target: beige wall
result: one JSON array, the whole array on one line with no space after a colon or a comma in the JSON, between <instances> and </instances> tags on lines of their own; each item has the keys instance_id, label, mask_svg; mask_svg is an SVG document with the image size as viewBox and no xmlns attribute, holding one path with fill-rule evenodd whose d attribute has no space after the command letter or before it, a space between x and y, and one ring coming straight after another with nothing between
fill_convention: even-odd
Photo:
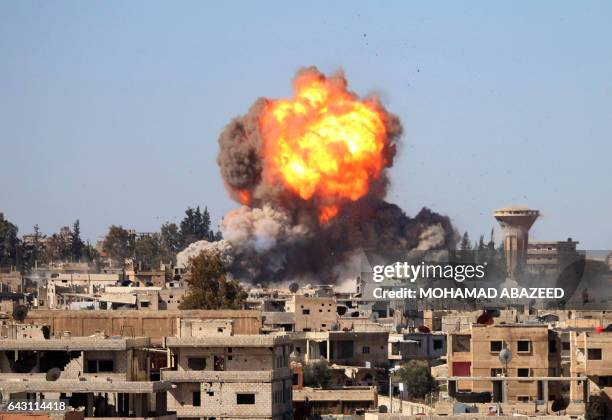
<instances>
[{"instance_id":1,"label":"beige wall","mask_svg":"<svg viewBox=\"0 0 612 420\"><path fill-rule=\"evenodd\" d=\"M294 313L295 327L295 331L329 331L333 323L337 322L337 312L335 299L331 297L308 297L301 295L294 295L292 300L286 302L286 311Z\"/></svg>"},{"instance_id":2,"label":"beige wall","mask_svg":"<svg viewBox=\"0 0 612 420\"><path fill-rule=\"evenodd\" d=\"M97 331L103 331L108 335L121 333L122 326L124 335L131 336L133 330L134 336L146 336L151 338L154 343L159 344L165 336L176 336L177 330L177 318L188 319L233 319L234 334L244 334L248 335L259 334L262 324L260 311L222 310L154 311L135 311L131 310L101 311L73 311L51 310L30 310L24 322L50 325L53 336L59 336L64 331L70 331L73 336L88 336L93 334Z\"/></svg>"}]
</instances>

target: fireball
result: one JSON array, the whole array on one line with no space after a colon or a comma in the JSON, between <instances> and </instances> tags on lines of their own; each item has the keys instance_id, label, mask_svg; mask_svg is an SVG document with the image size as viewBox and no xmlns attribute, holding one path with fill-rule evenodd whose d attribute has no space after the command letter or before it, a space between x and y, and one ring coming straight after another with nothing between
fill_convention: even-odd
<instances>
[{"instance_id":1,"label":"fireball","mask_svg":"<svg viewBox=\"0 0 612 420\"><path fill-rule=\"evenodd\" d=\"M328 79L320 73L304 72L294 80L294 95L292 99L270 100L260 117L260 128L264 141L263 151L266 168L266 183L280 182L288 189L304 200L313 202L317 208L320 222L324 223L336 216L345 202L355 201L366 195L373 180L378 179L387 164L383 153L387 139L385 115L375 98L362 100L346 90L346 83L340 78Z\"/></svg>"}]
</instances>

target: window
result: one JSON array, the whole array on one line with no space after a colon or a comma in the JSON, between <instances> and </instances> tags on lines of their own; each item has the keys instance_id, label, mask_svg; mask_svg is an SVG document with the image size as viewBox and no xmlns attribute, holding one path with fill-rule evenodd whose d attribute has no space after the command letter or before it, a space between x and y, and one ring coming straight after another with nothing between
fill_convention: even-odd
<instances>
[{"instance_id":1,"label":"window","mask_svg":"<svg viewBox=\"0 0 612 420\"><path fill-rule=\"evenodd\" d=\"M437 339L433 341L433 349L435 350L439 350L443 348L443 340Z\"/></svg>"},{"instance_id":2,"label":"window","mask_svg":"<svg viewBox=\"0 0 612 420\"><path fill-rule=\"evenodd\" d=\"M517 351L520 352L529 352L530 350L530 341L523 340L519 340L517 343Z\"/></svg>"},{"instance_id":3,"label":"window","mask_svg":"<svg viewBox=\"0 0 612 420\"><path fill-rule=\"evenodd\" d=\"M310 310L308 309L303 309L302 312L303 315L308 315L310 314Z\"/></svg>"},{"instance_id":4,"label":"window","mask_svg":"<svg viewBox=\"0 0 612 420\"><path fill-rule=\"evenodd\" d=\"M587 351L587 359L590 360L602 360L602 349L598 348L589 348Z\"/></svg>"},{"instance_id":5,"label":"window","mask_svg":"<svg viewBox=\"0 0 612 420\"><path fill-rule=\"evenodd\" d=\"M612 376L600 376L598 379L600 388L601 387L611 387L612 385Z\"/></svg>"},{"instance_id":6,"label":"window","mask_svg":"<svg viewBox=\"0 0 612 420\"><path fill-rule=\"evenodd\" d=\"M370 347L366 346L365 345L362 349L362 353L365 354L369 354L370 352Z\"/></svg>"},{"instance_id":7,"label":"window","mask_svg":"<svg viewBox=\"0 0 612 420\"><path fill-rule=\"evenodd\" d=\"M570 342L562 342L562 350L567 351L571 350L570 349Z\"/></svg>"},{"instance_id":8,"label":"window","mask_svg":"<svg viewBox=\"0 0 612 420\"><path fill-rule=\"evenodd\" d=\"M501 368L494 368L490 370L491 374L490 377L495 377L502 376L503 371L502 370Z\"/></svg>"},{"instance_id":9,"label":"window","mask_svg":"<svg viewBox=\"0 0 612 420\"><path fill-rule=\"evenodd\" d=\"M205 370L206 366L206 359L202 357L195 357L193 358L189 358L187 359L187 363L189 370Z\"/></svg>"},{"instance_id":10,"label":"window","mask_svg":"<svg viewBox=\"0 0 612 420\"><path fill-rule=\"evenodd\" d=\"M517 400L520 402L529 402L529 396L517 396Z\"/></svg>"},{"instance_id":11,"label":"window","mask_svg":"<svg viewBox=\"0 0 612 420\"><path fill-rule=\"evenodd\" d=\"M552 353L556 353L557 351L557 341L553 339L551 340L549 340L549 352Z\"/></svg>"},{"instance_id":12,"label":"window","mask_svg":"<svg viewBox=\"0 0 612 420\"><path fill-rule=\"evenodd\" d=\"M518 368L517 371L517 376L520 377L529 377L530 369L528 368Z\"/></svg>"},{"instance_id":13,"label":"window","mask_svg":"<svg viewBox=\"0 0 612 420\"><path fill-rule=\"evenodd\" d=\"M490 352L500 352L502 349L502 341L496 340L498 341L491 341L490 344Z\"/></svg>"},{"instance_id":14,"label":"window","mask_svg":"<svg viewBox=\"0 0 612 420\"><path fill-rule=\"evenodd\" d=\"M236 404L241 405L251 405L255 404L255 394L251 393L247 394L237 394L236 397Z\"/></svg>"},{"instance_id":15,"label":"window","mask_svg":"<svg viewBox=\"0 0 612 420\"><path fill-rule=\"evenodd\" d=\"M149 303L148 301L144 301L142 302L141 303L141 308L147 308L149 307Z\"/></svg>"},{"instance_id":16,"label":"window","mask_svg":"<svg viewBox=\"0 0 612 420\"><path fill-rule=\"evenodd\" d=\"M98 363L98 371L101 372L113 372L114 370L114 364L112 360L100 360Z\"/></svg>"},{"instance_id":17,"label":"window","mask_svg":"<svg viewBox=\"0 0 612 420\"><path fill-rule=\"evenodd\" d=\"M114 364L112 360L87 360L87 373L111 372L115 371L114 370Z\"/></svg>"},{"instance_id":18,"label":"window","mask_svg":"<svg viewBox=\"0 0 612 420\"><path fill-rule=\"evenodd\" d=\"M201 406L201 393L198 391L194 391L192 394L192 405L195 406Z\"/></svg>"}]
</instances>

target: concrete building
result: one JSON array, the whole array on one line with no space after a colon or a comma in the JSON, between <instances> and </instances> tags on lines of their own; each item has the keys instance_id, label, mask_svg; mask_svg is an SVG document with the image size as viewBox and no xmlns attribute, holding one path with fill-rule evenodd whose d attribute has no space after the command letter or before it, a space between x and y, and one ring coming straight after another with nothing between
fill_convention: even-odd
<instances>
[{"instance_id":1,"label":"concrete building","mask_svg":"<svg viewBox=\"0 0 612 420\"><path fill-rule=\"evenodd\" d=\"M30 326L23 326L33 331L21 329L15 334L8 334L14 338L0 339L0 391L4 399L66 399L74 409L83 408L86 417L157 417L166 415L166 393L172 386L168 383L149 380L149 339L144 337L132 338L107 338L102 335L87 337L64 337L60 339L45 339Z\"/></svg>"},{"instance_id":2,"label":"concrete building","mask_svg":"<svg viewBox=\"0 0 612 420\"><path fill-rule=\"evenodd\" d=\"M168 349L168 369L162 369L161 379L174 383L175 388L168 393L168 408L176 412L178 418L253 419L292 419L292 376L289 364L289 356L291 352L291 341L288 336L240 335L230 335L231 331L217 325L214 329L204 328L205 334L196 328L194 336L166 337L164 346ZM183 327L181 331L188 332Z\"/></svg>"},{"instance_id":3,"label":"concrete building","mask_svg":"<svg viewBox=\"0 0 612 420\"><path fill-rule=\"evenodd\" d=\"M574 380L571 384L570 395L572 400L580 400L584 398L584 392L590 395L605 395L604 401L608 403L608 412L612 414L612 331L594 332L582 332L570 331L571 360L570 371L572 376L585 376L587 379L582 384Z\"/></svg>"},{"instance_id":4,"label":"concrete building","mask_svg":"<svg viewBox=\"0 0 612 420\"><path fill-rule=\"evenodd\" d=\"M552 379L561 375L560 341L556 333L543 324L524 324L500 324L488 326L473 324L469 333L452 333L448 335L447 348L447 359L449 375L452 379L449 383L448 389L451 396L460 392L489 392L493 402L517 401L524 402L536 400L548 401L560 396L559 382ZM511 360L505 365L500 359L500 354L506 348L511 354Z\"/></svg>"},{"instance_id":5,"label":"concrete building","mask_svg":"<svg viewBox=\"0 0 612 420\"><path fill-rule=\"evenodd\" d=\"M297 332L292 335L294 349L299 360L305 363L322 359L341 365L364 366L368 363L372 366L383 366L388 364L388 332L364 332L342 331L329 331L325 332Z\"/></svg>"},{"instance_id":6,"label":"concrete building","mask_svg":"<svg viewBox=\"0 0 612 420\"><path fill-rule=\"evenodd\" d=\"M294 294L291 300L286 302L286 312L290 312L294 314L294 330L299 332L306 331L331 331L336 324L337 327L337 311L335 298L327 296L321 297Z\"/></svg>"},{"instance_id":7,"label":"concrete building","mask_svg":"<svg viewBox=\"0 0 612 420\"><path fill-rule=\"evenodd\" d=\"M411 333L391 333L389 336L389 360L394 363L399 362L406 362L410 360L434 360L446 356L446 334L442 333L429 333L413 332Z\"/></svg>"},{"instance_id":8,"label":"concrete building","mask_svg":"<svg viewBox=\"0 0 612 420\"><path fill-rule=\"evenodd\" d=\"M532 241L528 244L527 255L527 271L532 274L537 275L558 275L570 264L584 258L576 249L578 242L568 238L567 241Z\"/></svg>"},{"instance_id":9,"label":"concrete building","mask_svg":"<svg viewBox=\"0 0 612 420\"><path fill-rule=\"evenodd\" d=\"M336 389L331 389L309 388L305 387L294 391L293 400L295 410L294 419L298 420L307 419L318 418L323 415L347 415L345 416L358 415L363 416L367 411L376 409L378 405L378 396L376 387L344 387Z\"/></svg>"},{"instance_id":10,"label":"concrete building","mask_svg":"<svg viewBox=\"0 0 612 420\"><path fill-rule=\"evenodd\" d=\"M496 210L495 209L494 216L502 228L503 236L503 244L508 274L512 276L525 269L527 260L528 240L528 231L539 216L539 211L520 206L512 206Z\"/></svg>"},{"instance_id":11,"label":"concrete building","mask_svg":"<svg viewBox=\"0 0 612 420\"><path fill-rule=\"evenodd\" d=\"M262 313L257 311L227 310L182 310L148 311L121 310L109 311L68 311L46 310L30 310L24 322L29 324L48 325L51 336L61 337L68 330L72 336L88 336L100 331L104 332L109 335L124 335L145 336L149 337L153 345L160 345L166 336L177 336L180 320L192 320L196 319L205 320L232 320L233 333L237 335L260 334L262 323Z\"/></svg>"}]
</instances>

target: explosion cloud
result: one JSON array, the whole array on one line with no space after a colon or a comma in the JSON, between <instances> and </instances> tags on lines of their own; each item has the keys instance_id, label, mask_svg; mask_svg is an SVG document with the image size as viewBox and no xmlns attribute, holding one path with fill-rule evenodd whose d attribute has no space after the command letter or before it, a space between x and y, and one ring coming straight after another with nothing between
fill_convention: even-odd
<instances>
[{"instance_id":1,"label":"explosion cloud","mask_svg":"<svg viewBox=\"0 0 612 420\"><path fill-rule=\"evenodd\" d=\"M225 240L216 243L200 242L192 245L179 256L179 264L189 255L202 251L219 252L234 276L242 280L266 282L311 276L325 283L335 282L331 272L362 249L390 250L397 251L444 249L453 245L455 233L448 218L424 208L416 217L410 218L396 205L384 201L388 182L386 169L392 166L402 129L399 118L386 110L376 97L361 98L347 89L347 81L341 72L327 77L313 67L299 70L293 84L293 98L279 100L259 98L246 114L233 119L225 128L219 138L218 162L228 193L243 206L227 214L220 225Z\"/></svg>"}]
</instances>

